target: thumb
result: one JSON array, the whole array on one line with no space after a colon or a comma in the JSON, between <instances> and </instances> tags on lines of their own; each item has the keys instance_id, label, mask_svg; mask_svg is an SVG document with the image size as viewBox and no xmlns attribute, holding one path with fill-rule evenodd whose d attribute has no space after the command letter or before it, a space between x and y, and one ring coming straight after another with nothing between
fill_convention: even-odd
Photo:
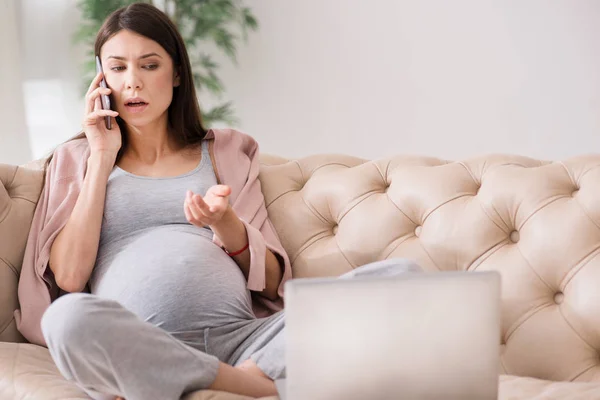
<instances>
[{"instance_id":1,"label":"thumb","mask_svg":"<svg viewBox=\"0 0 600 400\"><path fill-rule=\"evenodd\" d=\"M226 185L216 185L214 189L214 194L215 194L222 197L228 196L231 194L231 190L230 186Z\"/></svg>"}]
</instances>

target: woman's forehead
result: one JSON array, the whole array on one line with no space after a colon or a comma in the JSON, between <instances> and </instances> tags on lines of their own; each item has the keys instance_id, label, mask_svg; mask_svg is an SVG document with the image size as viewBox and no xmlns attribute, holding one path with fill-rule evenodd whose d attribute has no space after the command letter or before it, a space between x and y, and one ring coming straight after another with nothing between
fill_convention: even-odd
<instances>
[{"instance_id":1,"label":"woman's forehead","mask_svg":"<svg viewBox=\"0 0 600 400\"><path fill-rule=\"evenodd\" d=\"M110 57L121 58L131 60L135 60L143 56L146 56L153 53L163 58L169 56L162 46L153 40L144 36L128 30L121 30L105 42L101 49L101 55L103 60L107 59Z\"/></svg>"}]
</instances>

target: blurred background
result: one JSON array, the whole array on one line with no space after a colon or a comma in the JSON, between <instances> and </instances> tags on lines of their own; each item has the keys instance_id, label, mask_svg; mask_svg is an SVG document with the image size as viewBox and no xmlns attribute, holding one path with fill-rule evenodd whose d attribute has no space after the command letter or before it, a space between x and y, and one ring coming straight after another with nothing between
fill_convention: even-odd
<instances>
[{"instance_id":1,"label":"blurred background","mask_svg":"<svg viewBox=\"0 0 600 400\"><path fill-rule=\"evenodd\" d=\"M203 112L229 105L209 126L231 126L253 135L261 145L261 152L296 158L317 153L345 153L367 158L377 158L395 154L416 154L458 159L488 153L513 153L547 159L559 159L600 149L600 0L369 0L239 0L196 0L217 9L232 3L245 22L223 19L236 49L223 50L223 38L214 33L189 52L196 64L203 63L205 81L198 85ZM0 0L0 163L22 163L45 155L55 146L80 131L83 108L82 82L86 79L85 64L93 61L84 41L74 42L74 38L89 21L91 0ZM178 0L165 0L153 2L168 11ZM211 84L222 85L220 92L209 90Z\"/></svg>"}]
</instances>

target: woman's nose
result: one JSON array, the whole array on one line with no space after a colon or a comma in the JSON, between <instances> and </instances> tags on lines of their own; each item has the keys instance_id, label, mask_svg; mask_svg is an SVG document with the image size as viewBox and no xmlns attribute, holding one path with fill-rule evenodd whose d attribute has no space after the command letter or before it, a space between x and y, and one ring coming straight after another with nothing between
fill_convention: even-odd
<instances>
[{"instance_id":1,"label":"woman's nose","mask_svg":"<svg viewBox=\"0 0 600 400\"><path fill-rule=\"evenodd\" d=\"M126 85L127 89L141 89L142 87L142 83L141 81L135 72L131 72L127 74Z\"/></svg>"}]
</instances>

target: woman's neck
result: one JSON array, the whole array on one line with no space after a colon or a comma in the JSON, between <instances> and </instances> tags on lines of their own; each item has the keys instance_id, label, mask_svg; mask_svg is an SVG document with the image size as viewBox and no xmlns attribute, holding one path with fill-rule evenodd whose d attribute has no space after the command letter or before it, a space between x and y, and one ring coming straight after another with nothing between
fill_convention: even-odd
<instances>
[{"instance_id":1,"label":"woman's neck","mask_svg":"<svg viewBox=\"0 0 600 400\"><path fill-rule=\"evenodd\" d=\"M123 155L128 158L147 165L151 165L159 162L162 158L167 157L178 151L179 147L175 142L169 132L165 122L165 124L150 124L143 127L139 127L127 126L127 144Z\"/></svg>"}]
</instances>

